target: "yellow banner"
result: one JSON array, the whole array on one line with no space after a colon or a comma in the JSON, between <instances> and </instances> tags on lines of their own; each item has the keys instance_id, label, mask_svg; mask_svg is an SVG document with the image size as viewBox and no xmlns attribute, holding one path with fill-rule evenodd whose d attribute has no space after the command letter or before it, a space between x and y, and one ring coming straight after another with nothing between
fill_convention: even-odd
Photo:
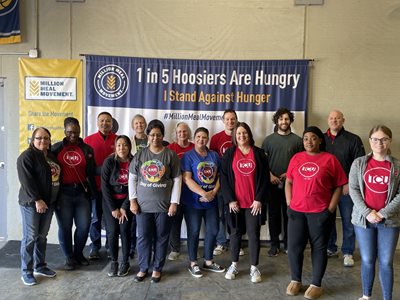
<instances>
[{"instance_id":1,"label":"yellow banner","mask_svg":"<svg viewBox=\"0 0 400 300\"><path fill-rule=\"evenodd\" d=\"M52 136L51 140L52 144L63 139L64 133L63 122L66 117L76 117L82 125L82 60L40 59L19 58L19 97L20 119L20 152L26 149L30 141L34 129L38 127L45 127L50 131Z\"/></svg>"}]
</instances>

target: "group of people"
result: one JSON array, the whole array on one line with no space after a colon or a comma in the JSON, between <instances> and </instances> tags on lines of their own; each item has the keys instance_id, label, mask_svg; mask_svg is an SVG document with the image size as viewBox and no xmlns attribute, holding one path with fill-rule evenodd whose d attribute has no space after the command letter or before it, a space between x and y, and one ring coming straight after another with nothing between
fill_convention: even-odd
<instances>
[{"instance_id":1,"label":"group of people","mask_svg":"<svg viewBox=\"0 0 400 300\"><path fill-rule=\"evenodd\" d=\"M102 222L105 226L109 256L111 260L108 276L126 276L130 270L129 258L137 253L139 272L133 277L136 282L144 282L151 268L151 283L160 282L165 259L176 260L180 256L181 225L184 218L187 228L188 270L193 277L200 278L207 271L225 273L225 279L234 280L239 274L239 256L243 254L242 237L247 233L251 283L262 282L259 264L261 226L268 220L271 245L267 255L273 257L284 251L288 256L291 278L285 293L290 296L298 295L302 290L302 275L304 252L308 242L311 247L312 279L304 294L306 299L318 299L322 294L322 282L329 256L337 256L336 209L339 205L343 231L342 253L344 267L354 266L353 256L356 236L361 256L362 299L370 299L375 275L375 261L379 261L379 275L384 299L391 299L393 284L393 259L399 235L400 221L400 162L389 153L393 133L384 125L374 126L369 133L370 153L366 155L361 139L356 135L344 129L344 117L342 111L331 111L328 117L328 130L324 134L318 127L310 126L305 129L301 138L290 130L295 115L286 108L281 108L273 115L274 133L266 137L261 146L257 148L249 124L239 122L235 111L228 109L223 114L224 130L211 137L207 128L200 127L195 130L193 138L188 124L181 122L175 126L175 141L170 144L164 141L165 127L161 121L153 120L148 124L143 116L137 115L132 119L133 137L112 133L112 116L107 112L100 113L97 118L98 132L81 140L79 120L69 117L64 120L65 139L52 146L50 132L42 127L34 129L28 149L21 154L17 162L18 175L21 183L19 198L23 223L23 237L21 245L21 271L23 284L32 285L38 283L33 273L52 278L57 274L47 266L45 260L46 238L54 211L59 225L59 240L65 259L65 269L72 270L78 265L90 264L82 252L89 235L92 241L89 259L99 259ZM213 259L227 249L227 230L229 234L231 265L226 269ZM201 224L204 220L204 263L198 263L198 250ZM118 258L120 237L121 241L122 258ZM72 227L75 222L76 229L72 240Z\"/></svg>"}]
</instances>

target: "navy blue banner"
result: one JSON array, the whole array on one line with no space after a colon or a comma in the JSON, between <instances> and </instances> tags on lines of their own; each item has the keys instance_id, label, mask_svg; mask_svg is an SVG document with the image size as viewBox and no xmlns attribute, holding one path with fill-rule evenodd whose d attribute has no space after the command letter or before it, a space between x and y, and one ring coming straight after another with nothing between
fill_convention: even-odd
<instances>
[{"instance_id":1,"label":"navy blue banner","mask_svg":"<svg viewBox=\"0 0 400 300\"><path fill-rule=\"evenodd\" d=\"M239 111L274 111L281 107L285 107L293 111L306 111L308 91L308 68L309 60L245 60L241 61L223 60L184 60L102 56L86 55L86 105L92 107L139 108L180 111L188 110L195 111L222 111L229 108Z\"/></svg>"},{"instance_id":2,"label":"navy blue banner","mask_svg":"<svg viewBox=\"0 0 400 300\"><path fill-rule=\"evenodd\" d=\"M17 43L21 42L20 24L19 17L19 0L10 0L8 1L1 1L0 8L0 44L4 44Z\"/></svg>"}]
</instances>

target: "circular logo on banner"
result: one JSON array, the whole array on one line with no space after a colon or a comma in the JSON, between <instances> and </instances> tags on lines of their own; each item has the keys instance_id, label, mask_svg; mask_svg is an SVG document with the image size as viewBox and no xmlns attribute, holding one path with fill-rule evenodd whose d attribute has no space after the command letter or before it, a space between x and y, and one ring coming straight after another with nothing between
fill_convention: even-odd
<instances>
[{"instance_id":1,"label":"circular logo on banner","mask_svg":"<svg viewBox=\"0 0 400 300\"><path fill-rule=\"evenodd\" d=\"M151 160L143 163L141 167L141 173L144 178L149 182L153 182L151 183L157 182L161 179L165 172L165 167L161 161L157 160Z\"/></svg>"},{"instance_id":2,"label":"circular logo on banner","mask_svg":"<svg viewBox=\"0 0 400 300\"><path fill-rule=\"evenodd\" d=\"M214 168L215 164L212 162L200 162L197 167L197 173L198 179L202 182L206 184L210 184L214 182L215 176Z\"/></svg>"},{"instance_id":3,"label":"circular logo on banner","mask_svg":"<svg viewBox=\"0 0 400 300\"><path fill-rule=\"evenodd\" d=\"M319 170L319 166L315 163L311 162L307 162L305 163L299 167L299 173L303 176L307 178L315 176L318 172Z\"/></svg>"},{"instance_id":4,"label":"circular logo on banner","mask_svg":"<svg viewBox=\"0 0 400 300\"><path fill-rule=\"evenodd\" d=\"M237 163L237 167L240 172L245 175L249 175L250 174L254 171L255 167L255 163L253 160L247 159L239 159Z\"/></svg>"},{"instance_id":5,"label":"circular logo on banner","mask_svg":"<svg viewBox=\"0 0 400 300\"><path fill-rule=\"evenodd\" d=\"M366 185L367 188L373 192L378 193L385 193L388 191L388 187L390 176L390 170L386 168L380 167L376 167L378 168L373 168L364 173L364 181Z\"/></svg>"},{"instance_id":6,"label":"circular logo on banner","mask_svg":"<svg viewBox=\"0 0 400 300\"><path fill-rule=\"evenodd\" d=\"M98 70L94 77L94 87L97 93L103 98L107 100L116 100L122 97L127 92L129 84L127 73L122 68L117 65L110 64L104 66Z\"/></svg>"},{"instance_id":7,"label":"circular logo on banner","mask_svg":"<svg viewBox=\"0 0 400 300\"><path fill-rule=\"evenodd\" d=\"M70 166L75 166L81 163L82 159L78 152L74 151L68 151L64 154L63 158L64 162Z\"/></svg>"},{"instance_id":8,"label":"circular logo on banner","mask_svg":"<svg viewBox=\"0 0 400 300\"><path fill-rule=\"evenodd\" d=\"M8 14L14 10L18 2L18 0L0 0L0 17Z\"/></svg>"}]
</instances>

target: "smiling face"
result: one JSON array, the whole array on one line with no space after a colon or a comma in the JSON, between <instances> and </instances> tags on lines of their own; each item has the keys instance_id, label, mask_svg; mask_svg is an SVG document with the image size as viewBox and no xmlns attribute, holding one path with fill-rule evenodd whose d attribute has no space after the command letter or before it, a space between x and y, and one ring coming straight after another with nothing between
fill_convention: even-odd
<instances>
[{"instance_id":1,"label":"smiling face","mask_svg":"<svg viewBox=\"0 0 400 300\"><path fill-rule=\"evenodd\" d=\"M344 117L342 113L338 111L331 111L328 117L328 125L330 129L331 133L336 133L340 131L343 127L344 121L345 121Z\"/></svg>"},{"instance_id":2,"label":"smiling face","mask_svg":"<svg viewBox=\"0 0 400 300\"><path fill-rule=\"evenodd\" d=\"M133 129L134 130L136 134L143 134L146 128L146 122L144 118L140 117L136 117L133 121L132 125Z\"/></svg>"},{"instance_id":3,"label":"smiling face","mask_svg":"<svg viewBox=\"0 0 400 300\"><path fill-rule=\"evenodd\" d=\"M237 122L237 120L236 115L232 112L226 112L223 118L224 126L226 131L233 131L234 128Z\"/></svg>"},{"instance_id":4,"label":"smiling face","mask_svg":"<svg viewBox=\"0 0 400 300\"><path fill-rule=\"evenodd\" d=\"M238 146L249 146L250 144L249 134L245 128L241 126L239 126L236 131L236 137L235 135L236 141Z\"/></svg>"},{"instance_id":5,"label":"smiling face","mask_svg":"<svg viewBox=\"0 0 400 300\"><path fill-rule=\"evenodd\" d=\"M303 139L303 146L307 153L312 154L319 153L320 151L320 144L322 143L322 139L319 138L315 133L311 132L308 132L304 134Z\"/></svg>"},{"instance_id":6,"label":"smiling face","mask_svg":"<svg viewBox=\"0 0 400 300\"><path fill-rule=\"evenodd\" d=\"M130 148L128 143L125 138L120 138L116 141L116 145L115 150L117 155L119 159L124 160L126 160L128 157L130 152Z\"/></svg>"},{"instance_id":7,"label":"smiling face","mask_svg":"<svg viewBox=\"0 0 400 300\"><path fill-rule=\"evenodd\" d=\"M180 124L176 129L176 139L178 144L183 145L187 144L189 139L189 129L187 125L185 124Z\"/></svg>"},{"instance_id":8,"label":"smiling face","mask_svg":"<svg viewBox=\"0 0 400 300\"><path fill-rule=\"evenodd\" d=\"M389 149L391 144L391 138L381 130L379 130L371 134L371 135L369 139L371 149L373 153L373 154L382 156L387 155Z\"/></svg>"},{"instance_id":9,"label":"smiling face","mask_svg":"<svg viewBox=\"0 0 400 300\"><path fill-rule=\"evenodd\" d=\"M204 149L206 146L209 140L209 137L207 133L203 131L198 131L195 136L194 138L195 148L198 149Z\"/></svg>"},{"instance_id":10,"label":"smiling face","mask_svg":"<svg viewBox=\"0 0 400 300\"><path fill-rule=\"evenodd\" d=\"M101 114L100 116L99 114L97 121L97 125L98 129L102 134L107 135L111 132L112 128L112 119L109 115L105 114Z\"/></svg>"},{"instance_id":11,"label":"smiling face","mask_svg":"<svg viewBox=\"0 0 400 300\"><path fill-rule=\"evenodd\" d=\"M33 146L37 149L41 151L47 152L48 149L50 144L50 137L48 133L44 130L42 129L38 129L36 132L34 137L33 138Z\"/></svg>"},{"instance_id":12,"label":"smiling face","mask_svg":"<svg viewBox=\"0 0 400 300\"><path fill-rule=\"evenodd\" d=\"M80 128L78 125L74 124L68 124L65 128L64 132L66 138L69 143L74 144L78 143L79 139L80 132Z\"/></svg>"},{"instance_id":13,"label":"smiling face","mask_svg":"<svg viewBox=\"0 0 400 300\"><path fill-rule=\"evenodd\" d=\"M286 113L284 114L282 114L279 118L276 125L277 125L278 131L282 133L288 133L286 132L290 131L290 127L291 123L289 115Z\"/></svg>"},{"instance_id":14,"label":"smiling face","mask_svg":"<svg viewBox=\"0 0 400 300\"><path fill-rule=\"evenodd\" d=\"M163 136L160 129L158 128L154 128L149 132L148 139L150 147L154 147L157 148L162 147Z\"/></svg>"}]
</instances>

